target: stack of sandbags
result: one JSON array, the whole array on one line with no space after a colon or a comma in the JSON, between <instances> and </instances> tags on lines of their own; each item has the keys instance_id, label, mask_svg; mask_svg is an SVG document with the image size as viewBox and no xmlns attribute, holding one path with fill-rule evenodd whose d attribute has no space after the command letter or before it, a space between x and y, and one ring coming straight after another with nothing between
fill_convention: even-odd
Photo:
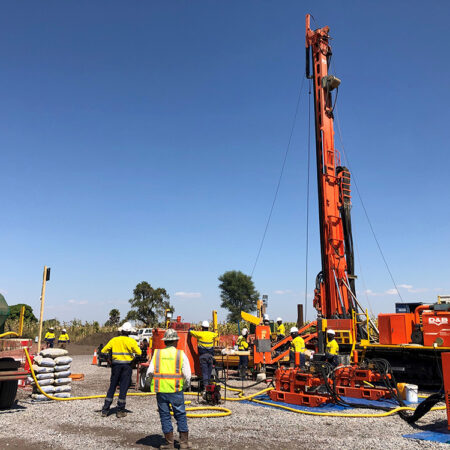
<instances>
[{"instance_id":1,"label":"stack of sandbags","mask_svg":"<svg viewBox=\"0 0 450 450\"><path fill-rule=\"evenodd\" d=\"M46 393L59 398L66 398L70 397L71 389L71 374L70 365L72 361L71 357L67 356L68 351L64 349L49 348L41 351L39 355L34 358L33 369L40 387ZM30 382L34 387L32 397L35 400L49 400L36 387L33 379L31 377Z\"/></svg>"}]
</instances>

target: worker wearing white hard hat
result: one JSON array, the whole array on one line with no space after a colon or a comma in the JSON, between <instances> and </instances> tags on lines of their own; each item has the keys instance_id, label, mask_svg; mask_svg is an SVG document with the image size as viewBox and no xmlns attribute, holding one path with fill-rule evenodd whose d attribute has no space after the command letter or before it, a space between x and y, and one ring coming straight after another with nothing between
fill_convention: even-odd
<instances>
[{"instance_id":1,"label":"worker wearing white hard hat","mask_svg":"<svg viewBox=\"0 0 450 450\"><path fill-rule=\"evenodd\" d=\"M241 334L237 340L238 351L243 352L247 352L249 347L248 340L248 328L243 328ZM239 363L238 368L241 378L245 379L246 374L248 365L248 361L249 359L248 355L243 355L239 354Z\"/></svg>"},{"instance_id":2,"label":"worker wearing white hard hat","mask_svg":"<svg viewBox=\"0 0 450 450\"><path fill-rule=\"evenodd\" d=\"M55 335L53 327L49 327L47 332L44 337L44 341L46 342L47 346L47 348L53 348L54 346Z\"/></svg>"},{"instance_id":3,"label":"worker wearing white hard hat","mask_svg":"<svg viewBox=\"0 0 450 450\"><path fill-rule=\"evenodd\" d=\"M281 317L276 318L277 326L276 330L277 334L277 341L279 341L285 338L286 333L285 326Z\"/></svg>"},{"instance_id":4,"label":"worker wearing white hard hat","mask_svg":"<svg viewBox=\"0 0 450 450\"><path fill-rule=\"evenodd\" d=\"M290 367L299 366L305 366L305 351L306 349L304 340L300 335L299 337L298 331L299 331L297 327L291 327L290 332L292 339L290 346Z\"/></svg>"},{"instance_id":5,"label":"worker wearing white hard hat","mask_svg":"<svg viewBox=\"0 0 450 450\"><path fill-rule=\"evenodd\" d=\"M332 365L337 366L338 364L338 359L337 357L339 353L339 345L336 340L335 337L336 332L332 329L327 329L327 341L325 354L326 358Z\"/></svg>"},{"instance_id":6,"label":"worker wearing white hard hat","mask_svg":"<svg viewBox=\"0 0 450 450\"><path fill-rule=\"evenodd\" d=\"M67 331L64 327L61 331L61 333L58 338L58 343L61 349L62 348L66 348L66 346L70 341L68 333L67 335Z\"/></svg>"},{"instance_id":7,"label":"worker wearing white hard hat","mask_svg":"<svg viewBox=\"0 0 450 450\"><path fill-rule=\"evenodd\" d=\"M112 403L117 386L119 385L119 395L117 403L117 417L121 418L126 416L125 406L126 404L126 394L131 383L132 371L131 363L136 355L141 355L141 350L137 344L136 340L128 336L135 331L130 322L125 322L122 326L118 328L120 335L111 339L101 351L101 353L107 353L111 351L112 355L111 375L110 384L101 413L103 417L107 417Z\"/></svg>"},{"instance_id":8,"label":"worker wearing white hard hat","mask_svg":"<svg viewBox=\"0 0 450 450\"><path fill-rule=\"evenodd\" d=\"M198 352L200 365L202 373L203 388L210 384L213 365L214 349L214 341L218 336L217 332L209 331L209 322L205 319L200 327L202 327L201 331L190 330L191 336L197 339Z\"/></svg>"}]
</instances>

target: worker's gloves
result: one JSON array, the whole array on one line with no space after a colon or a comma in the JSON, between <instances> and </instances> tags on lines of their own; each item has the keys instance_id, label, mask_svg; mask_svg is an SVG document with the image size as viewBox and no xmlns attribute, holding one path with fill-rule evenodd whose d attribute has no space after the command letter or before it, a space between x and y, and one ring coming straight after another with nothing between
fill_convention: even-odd
<instances>
[{"instance_id":1,"label":"worker's gloves","mask_svg":"<svg viewBox=\"0 0 450 450\"><path fill-rule=\"evenodd\" d=\"M186 380L183 386L183 390L184 392L189 391L191 385L190 380L188 383Z\"/></svg>"}]
</instances>

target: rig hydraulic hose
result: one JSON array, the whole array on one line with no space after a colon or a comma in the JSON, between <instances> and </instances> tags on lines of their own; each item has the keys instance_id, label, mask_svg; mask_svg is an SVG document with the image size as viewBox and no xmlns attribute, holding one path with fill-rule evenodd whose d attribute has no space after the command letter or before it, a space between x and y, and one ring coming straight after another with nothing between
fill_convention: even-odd
<instances>
[{"instance_id":1,"label":"rig hydraulic hose","mask_svg":"<svg viewBox=\"0 0 450 450\"><path fill-rule=\"evenodd\" d=\"M8 336L15 335L13 336L19 337L19 334L15 332L11 332L11 331L9 332L5 332L7 333L0 334L0 338L2 338Z\"/></svg>"}]
</instances>

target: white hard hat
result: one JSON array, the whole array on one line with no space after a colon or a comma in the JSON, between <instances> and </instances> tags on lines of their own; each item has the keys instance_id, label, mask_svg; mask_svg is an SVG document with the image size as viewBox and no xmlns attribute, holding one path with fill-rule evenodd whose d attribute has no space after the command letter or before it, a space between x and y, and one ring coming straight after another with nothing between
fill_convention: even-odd
<instances>
[{"instance_id":1,"label":"white hard hat","mask_svg":"<svg viewBox=\"0 0 450 450\"><path fill-rule=\"evenodd\" d=\"M202 327L210 328L209 327L210 325L208 321L206 320L205 319L202 323Z\"/></svg>"},{"instance_id":2,"label":"white hard hat","mask_svg":"<svg viewBox=\"0 0 450 450\"><path fill-rule=\"evenodd\" d=\"M269 320L269 315L268 314L264 314L263 319L265 320Z\"/></svg>"},{"instance_id":3,"label":"white hard hat","mask_svg":"<svg viewBox=\"0 0 450 450\"><path fill-rule=\"evenodd\" d=\"M293 327L290 329L290 333L298 333L298 331L299 331L297 327Z\"/></svg>"},{"instance_id":4,"label":"white hard hat","mask_svg":"<svg viewBox=\"0 0 450 450\"><path fill-rule=\"evenodd\" d=\"M63 331L61 332L64 332L65 334L66 330L65 328L61 330Z\"/></svg>"},{"instance_id":5,"label":"white hard hat","mask_svg":"<svg viewBox=\"0 0 450 450\"><path fill-rule=\"evenodd\" d=\"M54 330L54 327L49 327L49 330Z\"/></svg>"},{"instance_id":6,"label":"white hard hat","mask_svg":"<svg viewBox=\"0 0 450 450\"><path fill-rule=\"evenodd\" d=\"M332 329L328 329L327 332L329 334L335 335L335 331Z\"/></svg>"},{"instance_id":7,"label":"white hard hat","mask_svg":"<svg viewBox=\"0 0 450 450\"><path fill-rule=\"evenodd\" d=\"M282 322L282 318L280 317L279 316L276 320L276 322Z\"/></svg>"},{"instance_id":8,"label":"white hard hat","mask_svg":"<svg viewBox=\"0 0 450 450\"><path fill-rule=\"evenodd\" d=\"M118 331L132 332L133 328L130 322L125 322L122 326L118 328Z\"/></svg>"},{"instance_id":9,"label":"white hard hat","mask_svg":"<svg viewBox=\"0 0 450 450\"><path fill-rule=\"evenodd\" d=\"M244 336L248 334L248 329L247 328L243 328L242 331L242 335L244 335Z\"/></svg>"},{"instance_id":10,"label":"white hard hat","mask_svg":"<svg viewBox=\"0 0 450 450\"><path fill-rule=\"evenodd\" d=\"M163 339L163 341L175 341L179 339L179 337L175 329L167 329L165 332Z\"/></svg>"}]
</instances>

